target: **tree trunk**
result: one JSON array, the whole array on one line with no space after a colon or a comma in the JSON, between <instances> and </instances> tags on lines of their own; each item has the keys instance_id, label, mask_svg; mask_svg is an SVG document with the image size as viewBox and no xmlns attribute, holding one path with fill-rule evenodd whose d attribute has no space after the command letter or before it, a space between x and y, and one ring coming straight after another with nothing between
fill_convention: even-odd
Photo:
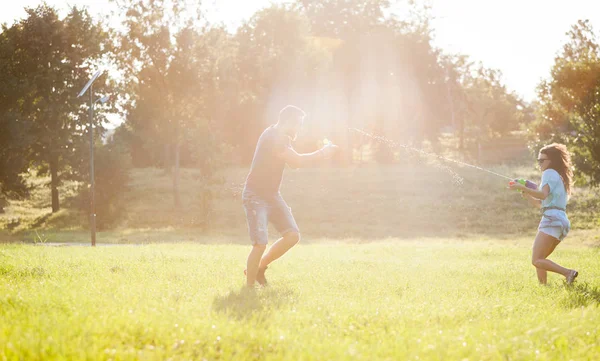
<instances>
[{"instance_id":1,"label":"tree trunk","mask_svg":"<svg viewBox=\"0 0 600 361\"><path fill-rule=\"evenodd\" d=\"M482 136L481 134L482 132L480 128L477 131L477 164L480 165L482 164Z\"/></svg>"},{"instance_id":2,"label":"tree trunk","mask_svg":"<svg viewBox=\"0 0 600 361\"><path fill-rule=\"evenodd\" d=\"M450 108L451 118L451 124L456 127L456 120L454 103L454 99L452 93L450 83L450 79L446 84L448 100ZM463 150L464 142L463 144L464 131L463 120L461 119L458 126L459 128L459 150L461 151ZM447 76L449 76L447 72Z\"/></svg>"},{"instance_id":3,"label":"tree trunk","mask_svg":"<svg viewBox=\"0 0 600 361\"><path fill-rule=\"evenodd\" d=\"M461 116L461 118L459 121L459 150L462 152L464 149L464 120Z\"/></svg>"},{"instance_id":4,"label":"tree trunk","mask_svg":"<svg viewBox=\"0 0 600 361\"><path fill-rule=\"evenodd\" d=\"M166 142L164 146L164 157L163 164L164 170L168 173L172 172L171 171L171 163L172 165L171 158L171 147L169 142Z\"/></svg>"},{"instance_id":5,"label":"tree trunk","mask_svg":"<svg viewBox=\"0 0 600 361\"><path fill-rule=\"evenodd\" d=\"M181 205L179 188L180 178L180 145L178 139L175 144L174 154L175 158L174 160L173 179L173 190L175 207L179 209Z\"/></svg>"},{"instance_id":6,"label":"tree trunk","mask_svg":"<svg viewBox=\"0 0 600 361\"><path fill-rule=\"evenodd\" d=\"M59 198L58 187L59 183L58 174L58 156L52 156L52 157L49 163L51 176L51 187L52 209L52 213L58 212L60 208L59 205Z\"/></svg>"},{"instance_id":7,"label":"tree trunk","mask_svg":"<svg viewBox=\"0 0 600 361\"><path fill-rule=\"evenodd\" d=\"M353 95L352 86L351 82L346 78L346 90L345 94L346 98L346 109L345 132L345 144L344 144L346 151L345 164L351 165L353 164L354 152L353 136L357 135L350 131L350 129L353 126L351 117L352 111L352 99Z\"/></svg>"}]
</instances>

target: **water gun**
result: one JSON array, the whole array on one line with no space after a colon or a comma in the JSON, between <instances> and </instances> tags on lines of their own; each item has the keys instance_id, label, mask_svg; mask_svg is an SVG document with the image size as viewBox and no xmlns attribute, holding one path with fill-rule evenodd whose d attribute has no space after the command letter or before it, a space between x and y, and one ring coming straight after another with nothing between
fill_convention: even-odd
<instances>
[{"instance_id":1,"label":"water gun","mask_svg":"<svg viewBox=\"0 0 600 361\"><path fill-rule=\"evenodd\" d=\"M509 182L510 185L512 185L516 183L519 183L531 189L537 190L538 186L537 184L528 180L522 179L516 179L514 180Z\"/></svg>"}]
</instances>

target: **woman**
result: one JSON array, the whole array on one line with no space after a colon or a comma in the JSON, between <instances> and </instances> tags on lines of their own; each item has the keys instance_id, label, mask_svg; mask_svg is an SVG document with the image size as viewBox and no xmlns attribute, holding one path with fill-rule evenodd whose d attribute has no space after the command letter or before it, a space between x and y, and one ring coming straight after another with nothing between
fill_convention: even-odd
<instances>
[{"instance_id":1,"label":"woman","mask_svg":"<svg viewBox=\"0 0 600 361\"><path fill-rule=\"evenodd\" d=\"M546 258L553 252L555 248L567 235L570 229L570 223L566 214L566 207L572 184L572 174L570 157L565 145L555 143L544 147L540 151L537 161L542 172L542 180L538 189L531 189L517 182L511 183L510 188L522 191L524 197L528 199L531 204L537 207L541 207L542 217L534 243L532 255L532 264L536 267L538 280L542 285L547 283L547 271L562 274L566 279L567 284L571 284L579 274L576 270L565 268Z\"/></svg>"}]
</instances>

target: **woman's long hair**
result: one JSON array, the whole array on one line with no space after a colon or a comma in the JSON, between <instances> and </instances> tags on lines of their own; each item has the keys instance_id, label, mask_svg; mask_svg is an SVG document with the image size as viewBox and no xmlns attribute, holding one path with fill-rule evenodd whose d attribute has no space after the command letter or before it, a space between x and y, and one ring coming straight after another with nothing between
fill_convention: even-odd
<instances>
[{"instance_id":1,"label":"woman's long hair","mask_svg":"<svg viewBox=\"0 0 600 361\"><path fill-rule=\"evenodd\" d=\"M540 151L540 153L547 155L550 161L550 165L548 168L556 170L562 178L567 194L571 194L571 186L573 182L573 173L570 155L565 145L556 143L554 143L543 147Z\"/></svg>"}]
</instances>

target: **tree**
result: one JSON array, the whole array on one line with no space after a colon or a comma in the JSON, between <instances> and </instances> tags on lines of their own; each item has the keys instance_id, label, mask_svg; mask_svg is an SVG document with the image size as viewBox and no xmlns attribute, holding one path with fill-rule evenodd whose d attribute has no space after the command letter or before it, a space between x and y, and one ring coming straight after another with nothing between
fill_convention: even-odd
<instances>
[{"instance_id":1,"label":"tree","mask_svg":"<svg viewBox=\"0 0 600 361\"><path fill-rule=\"evenodd\" d=\"M13 63L9 60L15 51L5 30L0 35L0 144L3 144L0 148L0 213L2 209L3 199L15 196L25 196L28 189L21 174L27 170L28 162L26 150L30 140L27 134L29 124L15 114L13 104L17 102L20 91L18 88L20 83L13 70Z\"/></svg>"},{"instance_id":2,"label":"tree","mask_svg":"<svg viewBox=\"0 0 600 361\"><path fill-rule=\"evenodd\" d=\"M555 59L555 63L551 71L551 79L541 82L538 88L538 95L540 100L536 122L531 128L532 146L537 150L542 144L552 142L559 142L567 144L572 154L576 172L580 179L586 178L591 184L596 185L600 184L600 45L589 20L581 21L574 25L568 33L568 41Z\"/></svg>"},{"instance_id":3,"label":"tree","mask_svg":"<svg viewBox=\"0 0 600 361\"><path fill-rule=\"evenodd\" d=\"M11 75L16 79L15 94L9 99L5 99L2 105L2 114L11 114L14 121L20 124L27 124L27 134L30 138L27 151L28 161L37 166L40 173L49 173L51 177L52 211L59 211L59 199L58 188L64 171L68 173L72 170L71 163L83 158L82 153L87 151L84 136L87 130L83 125L87 122L86 110L80 99L76 99L77 92L87 82L90 73L89 68L94 62L102 57L105 34L101 24L95 23L86 11L73 7L64 19L60 19L56 10L45 4L33 9L26 9L27 17L9 27L3 26L3 39L7 47L14 51L5 59L11 63ZM95 120L99 127L103 119L101 115ZM97 86L102 90L100 81Z\"/></svg>"},{"instance_id":4,"label":"tree","mask_svg":"<svg viewBox=\"0 0 600 361\"><path fill-rule=\"evenodd\" d=\"M22 175L27 169L26 147L29 142L26 130L27 127L20 124L18 120L7 114L3 114L0 118L0 144L3 144L0 148L0 214L3 210L3 198L18 197L22 197L28 194L28 188Z\"/></svg>"},{"instance_id":5,"label":"tree","mask_svg":"<svg viewBox=\"0 0 600 361\"><path fill-rule=\"evenodd\" d=\"M173 164L173 191L175 207L180 207L179 188L179 170L181 162L181 151L184 144L192 148L197 144L211 144L210 111L208 103L210 96L214 91L215 66L210 46L206 40L212 36L213 32L202 24L201 13L189 14L183 1L145 0L128 0L119 4L120 13L124 14L123 21L124 30L116 33L113 54L124 78L123 86L131 96L126 107L127 119L139 141L142 136L144 146L150 148L163 147L165 156L163 164L167 169ZM206 158L217 151L216 145L206 153ZM196 139L190 139L193 134Z\"/></svg>"},{"instance_id":6,"label":"tree","mask_svg":"<svg viewBox=\"0 0 600 361\"><path fill-rule=\"evenodd\" d=\"M522 107L520 99L513 93L507 91L501 80L502 75L500 71L479 66L472 76L466 78L465 82L467 98L471 112L470 124L476 126L480 134L481 140L488 139L496 135L506 135L509 131L518 129L522 118L522 113L520 110Z\"/></svg>"},{"instance_id":7,"label":"tree","mask_svg":"<svg viewBox=\"0 0 600 361\"><path fill-rule=\"evenodd\" d=\"M528 113L531 109L513 92L508 91L502 82L502 74L498 70L486 68L481 64L475 64L469 61L468 57L463 55L443 55L442 60L442 65L445 69L446 75L447 98L453 118L452 124L457 128L459 139L459 150L464 151L466 141L474 141L478 146L490 139L504 136L512 131L521 129L524 123L529 121L531 117ZM471 131L471 139L467 135L467 131Z\"/></svg>"},{"instance_id":8,"label":"tree","mask_svg":"<svg viewBox=\"0 0 600 361\"><path fill-rule=\"evenodd\" d=\"M391 1L387 0L360 0L356 1L338 0L297 0L297 4L307 15L311 22L312 35L335 38L339 38L346 40L368 32L381 24L385 21L385 13L390 9Z\"/></svg>"},{"instance_id":9,"label":"tree","mask_svg":"<svg viewBox=\"0 0 600 361\"><path fill-rule=\"evenodd\" d=\"M440 127L448 122L450 112L445 107L447 95L444 70L440 63L440 51L431 45L432 33L427 5L422 9L415 3L408 1L366 0L352 1L329 0L323 1L308 1L298 0L297 4L310 20L312 35L332 38L342 41L333 54L333 68L336 74L335 85L341 90L344 107L338 112L345 115L344 129L355 127L368 128L375 132L402 142L419 141L426 139L436 142ZM404 4L410 15L402 19L391 11L400 3ZM352 149L351 137L346 137L347 148ZM351 160L352 151L347 153Z\"/></svg>"},{"instance_id":10,"label":"tree","mask_svg":"<svg viewBox=\"0 0 600 361\"><path fill-rule=\"evenodd\" d=\"M458 150L462 152L465 148L465 132L467 125L465 119L471 115L469 113L473 111L472 106L467 97L467 90L466 85L471 75L471 70L473 63L469 61L468 57L464 55L443 55L441 59L441 66L444 68L446 77L445 81L446 85L447 97L448 106L451 118L451 124L457 129L459 138Z\"/></svg>"}]
</instances>

